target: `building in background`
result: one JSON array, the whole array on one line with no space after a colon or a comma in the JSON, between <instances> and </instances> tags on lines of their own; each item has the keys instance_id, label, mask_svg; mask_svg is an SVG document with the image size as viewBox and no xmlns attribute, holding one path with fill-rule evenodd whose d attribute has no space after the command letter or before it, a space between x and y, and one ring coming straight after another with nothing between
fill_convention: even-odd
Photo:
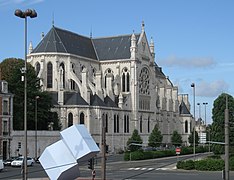
<instances>
[{"instance_id":1,"label":"building in background","mask_svg":"<svg viewBox=\"0 0 234 180\"><path fill-rule=\"evenodd\" d=\"M1 155L3 159L6 159L11 156L11 142L12 138L13 122L13 94L9 93L8 90L8 84L6 81L2 80L0 80L0 157Z\"/></svg>"},{"instance_id":2,"label":"building in background","mask_svg":"<svg viewBox=\"0 0 234 180\"><path fill-rule=\"evenodd\" d=\"M35 68L37 75L41 80L42 90L50 92L53 98L54 106L53 110L57 112L62 125L62 129L66 128L76 123L85 125L92 136L98 144L101 144L101 134L102 126L105 126L106 136L106 141L109 151L114 152L120 151L125 149L127 140L131 136L134 129L137 129L143 140L144 145L148 143L148 138L155 125L158 125L163 136L163 143L169 144L171 140L171 135L175 129L182 135L185 144L188 143L188 136L191 132L193 118L190 113L190 107L187 95L183 98L179 98L178 89L163 72L161 67L157 65L155 57L155 50L153 38L148 42L145 30L145 26L142 22L141 33L131 33L133 34L99 38L87 37L53 26L47 34L43 36L40 42L34 50L31 42L27 59Z\"/></svg>"}]
</instances>

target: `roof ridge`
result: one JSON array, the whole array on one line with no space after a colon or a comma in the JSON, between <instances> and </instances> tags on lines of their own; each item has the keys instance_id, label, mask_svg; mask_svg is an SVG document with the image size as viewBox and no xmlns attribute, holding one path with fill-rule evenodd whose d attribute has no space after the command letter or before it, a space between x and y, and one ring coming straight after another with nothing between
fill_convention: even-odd
<instances>
[{"instance_id":1,"label":"roof ridge","mask_svg":"<svg viewBox=\"0 0 234 180\"><path fill-rule=\"evenodd\" d=\"M55 32L59 39L62 44L62 45L65 50L67 54L68 52L65 46L58 33L57 32L55 27L53 27ZM57 52L57 46L55 46L56 50ZM58 27L58 29L59 29L59 28ZM59 42L58 41L58 43L59 43Z\"/></svg>"},{"instance_id":2,"label":"roof ridge","mask_svg":"<svg viewBox=\"0 0 234 180\"><path fill-rule=\"evenodd\" d=\"M107 36L99 37L93 38L91 39L97 40L95 39L99 39L112 38L116 38L121 37L130 36L133 34L123 34L125 35L121 35ZM136 35L140 35L140 33L136 33L138 34L134 34Z\"/></svg>"}]
</instances>

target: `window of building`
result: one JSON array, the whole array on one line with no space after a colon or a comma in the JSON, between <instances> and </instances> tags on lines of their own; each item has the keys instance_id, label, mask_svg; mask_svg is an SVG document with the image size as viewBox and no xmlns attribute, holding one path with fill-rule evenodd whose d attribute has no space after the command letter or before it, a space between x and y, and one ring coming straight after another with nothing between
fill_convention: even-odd
<instances>
[{"instance_id":1,"label":"window of building","mask_svg":"<svg viewBox=\"0 0 234 180\"><path fill-rule=\"evenodd\" d=\"M188 121L186 119L185 124L185 133L188 133Z\"/></svg>"},{"instance_id":2,"label":"window of building","mask_svg":"<svg viewBox=\"0 0 234 180\"><path fill-rule=\"evenodd\" d=\"M148 133L150 133L150 117L148 117L148 121L147 125L148 123L148 127L147 130L148 128Z\"/></svg>"},{"instance_id":3,"label":"window of building","mask_svg":"<svg viewBox=\"0 0 234 180\"><path fill-rule=\"evenodd\" d=\"M7 121L3 121L3 135L7 135L8 133L8 125Z\"/></svg>"},{"instance_id":4,"label":"window of building","mask_svg":"<svg viewBox=\"0 0 234 180\"><path fill-rule=\"evenodd\" d=\"M122 92L129 92L130 90L130 76L127 68L124 68L122 74Z\"/></svg>"},{"instance_id":5,"label":"window of building","mask_svg":"<svg viewBox=\"0 0 234 180\"><path fill-rule=\"evenodd\" d=\"M129 133L129 116L128 115L124 115L124 133Z\"/></svg>"},{"instance_id":6,"label":"window of building","mask_svg":"<svg viewBox=\"0 0 234 180\"><path fill-rule=\"evenodd\" d=\"M68 127L72 126L73 124L73 115L74 114L70 113L68 115Z\"/></svg>"},{"instance_id":7,"label":"window of building","mask_svg":"<svg viewBox=\"0 0 234 180\"><path fill-rule=\"evenodd\" d=\"M114 118L114 133L119 133L119 115L116 115L115 113Z\"/></svg>"},{"instance_id":8,"label":"window of building","mask_svg":"<svg viewBox=\"0 0 234 180\"><path fill-rule=\"evenodd\" d=\"M40 63L38 61L36 64L36 75L37 77L40 71Z\"/></svg>"},{"instance_id":9,"label":"window of building","mask_svg":"<svg viewBox=\"0 0 234 180\"><path fill-rule=\"evenodd\" d=\"M150 95L149 85L150 77L148 69L145 67L143 68L142 69L140 73L139 80L139 93L142 94L146 95Z\"/></svg>"},{"instance_id":10,"label":"window of building","mask_svg":"<svg viewBox=\"0 0 234 180\"><path fill-rule=\"evenodd\" d=\"M140 116L140 133L142 133L143 129L142 131L143 127L143 123L142 116Z\"/></svg>"},{"instance_id":11,"label":"window of building","mask_svg":"<svg viewBox=\"0 0 234 180\"><path fill-rule=\"evenodd\" d=\"M53 72L53 67L51 62L50 61L47 65L47 88L52 88L52 84Z\"/></svg>"},{"instance_id":12,"label":"window of building","mask_svg":"<svg viewBox=\"0 0 234 180\"><path fill-rule=\"evenodd\" d=\"M71 79L70 82L70 88L71 90L75 90L76 85L75 87L76 84L75 81Z\"/></svg>"},{"instance_id":13,"label":"window of building","mask_svg":"<svg viewBox=\"0 0 234 180\"><path fill-rule=\"evenodd\" d=\"M80 124L85 124L84 113L82 113L84 112L80 113Z\"/></svg>"},{"instance_id":14,"label":"window of building","mask_svg":"<svg viewBox=\"0 0 234 180\"><path fill-rule=\"evenodd\" d=\"M3 102L3 115L8 115L8 102L9 101L5 100Z\"/></svg>"}]
</instances>

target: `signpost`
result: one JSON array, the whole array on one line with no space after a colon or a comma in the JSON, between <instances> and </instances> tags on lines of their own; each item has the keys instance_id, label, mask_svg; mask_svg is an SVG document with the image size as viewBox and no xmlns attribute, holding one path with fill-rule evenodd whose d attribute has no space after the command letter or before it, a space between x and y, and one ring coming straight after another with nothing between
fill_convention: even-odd
<instances>
[{"instance_id":1,"label":"signpost","mask_svg":"<svg viewBox=\"0 0 234 180\"><path fill-rule=\"evenodd\" d=\"M178 154L179 156L181 152L181 148L177 147L176 149L177 161L178 163Z\"/></svg>"}]
</instances>

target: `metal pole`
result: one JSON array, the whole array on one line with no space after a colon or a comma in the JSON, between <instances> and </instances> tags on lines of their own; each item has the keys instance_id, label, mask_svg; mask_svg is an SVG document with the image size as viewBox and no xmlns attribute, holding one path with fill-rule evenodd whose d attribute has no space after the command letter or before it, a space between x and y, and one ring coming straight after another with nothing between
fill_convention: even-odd
<instances>
[{"instance_id":1,"label":"metal pole","mask_svg":"<svg viewBox=\"0 0 234 180\"><path fill-rule=\"evenodd\" d=\"M24 80L24 179L27 180L27 17L25 16L25 46L25 63Z\"/></svg>"},{"instance_id":2,"label":"metal pole","mask_svg":"<svg viewBox=\"0 0 234 180\"><path fill-rule=\"evenodd\" d=\"M226 94L226 102L225 117L225 180L229 180L229 115L228 102L228 98Z\"/></svg>"},{"instance_id":3,"label":"metal pole","mask_svg":"<svg viewBox=\"0 0 234 180\"><path fill-rule=\"evenodd\" d=\"M37 100L39 97L40 96L36 96L35 99L35 160L37 160Z\"/></svg>"},{"instance_id":4,"label":"metal pole","mask_svg":"<svg viewBox=\"0 0 234 180\"><path fill-rule=\"evenodd\" d=\"M102 117L102 154L101 169L101 178L102 180L106 180L106 131L105 118L107 117L103 116Z\"/></svg>"},{"instance_id":5,"label":"metal pole","mask_svg":"<svg viewBox=\"0 0 234 180\"><path fill-rule=\"evenodd\" d=\"M195 147L196 143L195 145L195 136L196 138L195 133L196 120L195 115L195 84L193 83L192 82L191 86L193 89L193 99L194 113L194 120L193 135L193 147L194 159L195 161L196 156L196 152Z\"/></svg>"}]
</instances>

